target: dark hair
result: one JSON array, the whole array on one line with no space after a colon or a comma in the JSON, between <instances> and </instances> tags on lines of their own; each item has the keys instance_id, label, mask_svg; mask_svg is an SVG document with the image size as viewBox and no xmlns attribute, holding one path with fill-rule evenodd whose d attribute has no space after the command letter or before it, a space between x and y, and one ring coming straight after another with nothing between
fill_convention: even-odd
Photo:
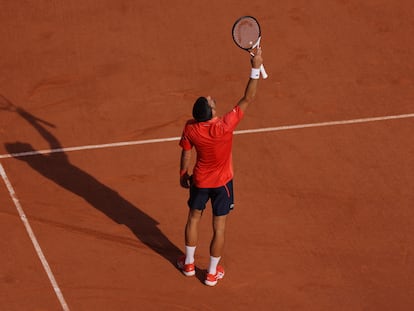
<instances>
[{"instance_id":1,"label":"dark hair","mask_svg":"<svg viewBox=\"0 0 414 311\"><path fill-rule=\"evenodd\" d=\"M208 100L204 97L199 97L194 104L192 114L193 114L193 118L198 122L202 122L210 120L212 117L212 109L208 103Z\"/></svg>"}]
</instances>

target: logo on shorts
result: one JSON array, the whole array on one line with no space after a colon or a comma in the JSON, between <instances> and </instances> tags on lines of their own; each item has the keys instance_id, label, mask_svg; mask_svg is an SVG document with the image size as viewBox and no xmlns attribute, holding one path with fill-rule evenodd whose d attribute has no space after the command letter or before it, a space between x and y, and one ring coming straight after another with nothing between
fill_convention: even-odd
<instances>
[{"instance_id":1,"label":"logo on shorts","mask_svg":"<svg viewBox=\"0 0 414 311\"><path fill-rule=\"evenodd\" d=\"M230 204L230 205L229 209L232 210L234 209L234 204Z\"/></svg>"}]
</instances>

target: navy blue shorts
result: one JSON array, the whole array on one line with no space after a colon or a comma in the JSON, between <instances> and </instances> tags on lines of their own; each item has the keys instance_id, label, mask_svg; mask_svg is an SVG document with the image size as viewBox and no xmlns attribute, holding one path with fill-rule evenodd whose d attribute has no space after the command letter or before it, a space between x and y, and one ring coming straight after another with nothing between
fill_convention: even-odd
<instances>
[{"instance_id":1,"label":"navy blue shorts","mask_svg":"<svg viewBox=\"0 0 414 311\"><path fill-rule=\"evenodd\" d=\"M213 215L220 216L227 215L234 207L233 182L232 180L225 185L221 187L215 188L198 188L193 185L190 188L190 196L188 201L188 205L191 209L204 210L209 199L211 199L211 202L213 211Z\"/></svg>"}]
</instances>

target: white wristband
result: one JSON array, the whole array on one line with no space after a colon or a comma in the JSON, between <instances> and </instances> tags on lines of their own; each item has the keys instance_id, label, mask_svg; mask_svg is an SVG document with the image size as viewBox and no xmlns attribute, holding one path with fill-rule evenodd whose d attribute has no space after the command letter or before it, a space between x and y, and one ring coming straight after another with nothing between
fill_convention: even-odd
<instances>
[{"instance_id":1,"label":"white wristband","mask_svg":"<svg viewBox=\"0 0 414 311\"><path fill-rule=\"evenodd\" d=\"M250 78L253 79L259 79L260 77L260 68L252 68L251 71Z\"/></svg>"}]
</instances>

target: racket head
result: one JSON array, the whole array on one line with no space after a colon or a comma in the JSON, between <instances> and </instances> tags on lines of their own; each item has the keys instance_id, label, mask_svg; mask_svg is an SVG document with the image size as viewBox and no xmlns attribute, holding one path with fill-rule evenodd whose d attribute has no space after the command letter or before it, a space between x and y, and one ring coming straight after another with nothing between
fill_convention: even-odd
<instances>
[{"instance_id":1,"label":"racket head","mask_svg":"<svg viewBox=\"0 0 414 311\"><path fill-rule=\"evenodd\" d=\"M256 48L261 37L261 30L260 25L257 20L257 19L252 16L243 16L237 19L232 28L232 34L233 40L238 47L247 51Z\"/></svg>"}]
</instances>

